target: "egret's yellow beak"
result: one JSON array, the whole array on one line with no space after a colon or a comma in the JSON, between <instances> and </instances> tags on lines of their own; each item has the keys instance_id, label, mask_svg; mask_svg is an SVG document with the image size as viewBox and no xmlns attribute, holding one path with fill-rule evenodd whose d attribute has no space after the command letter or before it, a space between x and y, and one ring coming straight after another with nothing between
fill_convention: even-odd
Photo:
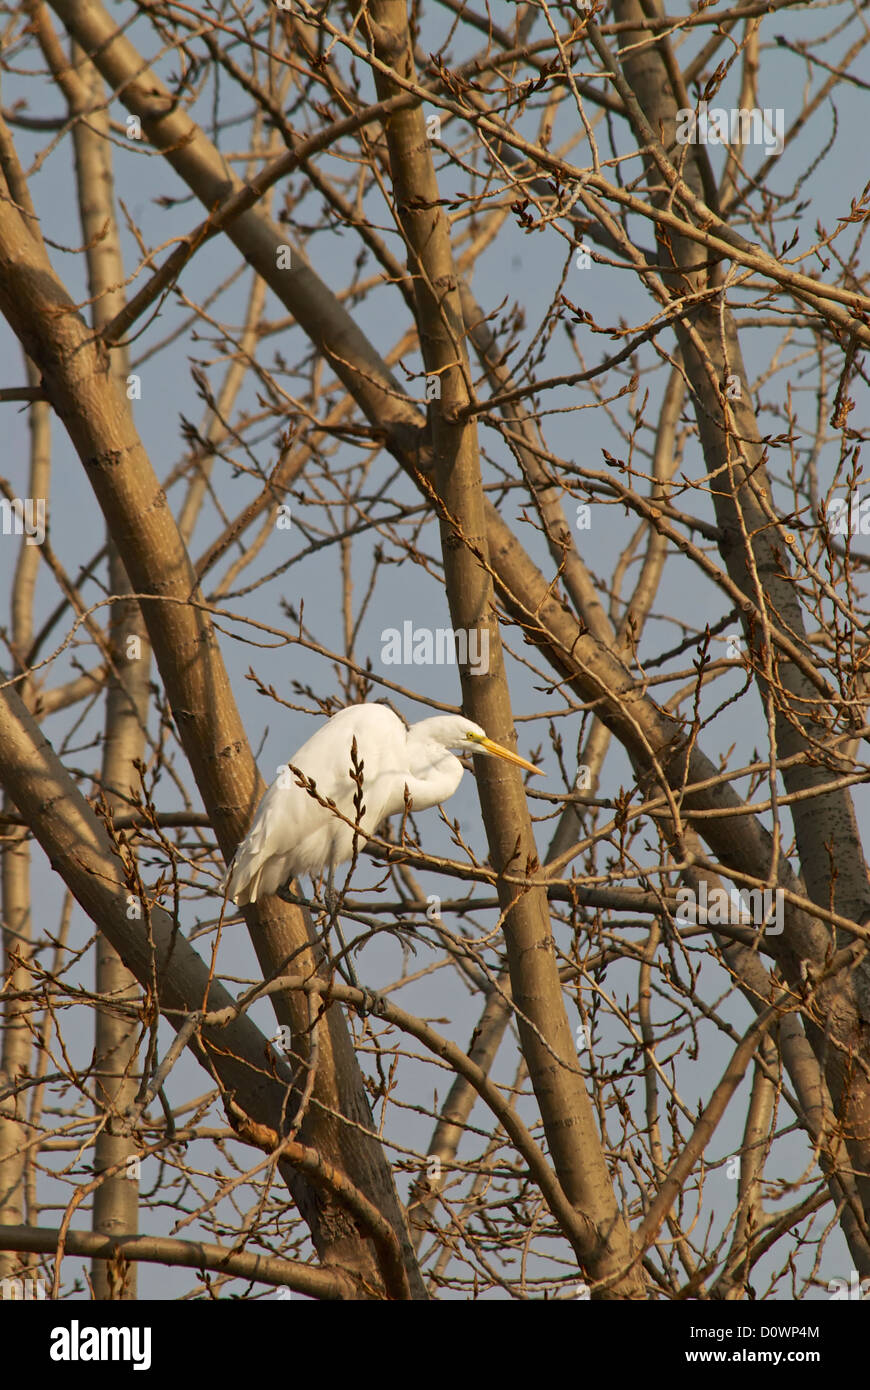
<instances>
[{"instance_id":1,"label":"egret's yellow beak","mask_svg":"<svg viewBox=\"0 0 870 1390\"><path fill-rule=\"evenodd\" d=\"M545 775L542 769L538 768L515 753L500 745L487 737L474 738L473 742L476 747L490 754L501 758L536 774Z\"/></svg>"}]
</instances>

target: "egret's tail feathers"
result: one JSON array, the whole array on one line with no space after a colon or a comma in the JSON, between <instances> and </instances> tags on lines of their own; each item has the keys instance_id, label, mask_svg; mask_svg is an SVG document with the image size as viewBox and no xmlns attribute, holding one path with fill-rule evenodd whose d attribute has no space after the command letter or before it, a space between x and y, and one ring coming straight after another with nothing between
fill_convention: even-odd
<instances>
[{"instance_id":1,"label":"egret's tail feathers","mask_svg":"<svg viewBox=\"0 0 870 1390\"><path fill-rule=\"evenodd\" d=\"M228 897L240 907L257 902L259 898L278 891L289 875L284 870L280 859L273 857L266 859L243 844L239 849L222 884L222 889L226 889Z\"/></svg>"},{"instance_id":2,"label":"egret's tail feathers","mask_svg":"<svg viewBox=\"0 0 870 1390\"><path fill-rule=\"evenodd\" d=\"M222 889L226 891L228 898L240 907L257 901L260 880L262 873L262 865L251 872L252 866L245 862L245 857L236 855L222 884Z\"/></svg>"}]
</instances>

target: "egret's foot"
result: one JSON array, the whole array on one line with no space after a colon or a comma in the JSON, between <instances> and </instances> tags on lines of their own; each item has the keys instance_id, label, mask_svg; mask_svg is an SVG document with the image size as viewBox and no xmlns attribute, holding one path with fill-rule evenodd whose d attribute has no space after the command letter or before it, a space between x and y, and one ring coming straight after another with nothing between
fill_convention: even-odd
<instances>
[{"instance_id":1,"label":"egret's foot","mask_svg":"<svg viewBox=\"0 0 870 1390\"><path fill-rule=\"evenodd\" d=\"M384 996L377 992L358 985L363 995L363 1001L355 1006L361 1017L365 1017L370 1014L382 1017L387 1003Z\"/></svg>"},{"instance_id":2,"label":"egret's foot","mask_svg":"<svg viewBox=\"0 0 870 1390\"><path fill-rule=\"evenodd\" d=\"M299 906L308 906L308 900L294 894L290 890L289 885L285 885L276 890L275 896L277 896L283 901L292 905Z\"/></svg>"}]
</instances>

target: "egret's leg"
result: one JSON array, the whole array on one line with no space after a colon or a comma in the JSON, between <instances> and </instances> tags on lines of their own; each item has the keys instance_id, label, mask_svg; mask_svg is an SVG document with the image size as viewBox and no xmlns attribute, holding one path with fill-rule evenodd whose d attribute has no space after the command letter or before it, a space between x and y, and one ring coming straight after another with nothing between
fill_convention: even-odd
<instances>
[{"instance_id":1,"label":"egret's leg","mask_svg":"<svg viewBox=\"0 0 870 1390\"><path fill-rule=\"evenodd\" d=\"M343 934L338 912L339 896L334 887L334 868L330 865L325 893L325 904L329 914L326 924L326 931L334 927L338 936L347 970L345 981L364 995L364 1001L360 1008L361 1013L367 1013L375 1009L381 997L377 992L369 990L360 984ZM276 895L284 901L293 905L308 907L309 901L290 893L289 883L276 891ZM344 974L343 967L339 966L340 973Z\"/></svg>"},{"instance_id":2,"label":"egret's leg","mask_svg":"<svg viewBox=\"0 0 870 1390\"><path fill-rule=\"evenodd\" d=\"M334 866L330 865L325 893L325 901L330 914L327 928L334 926L341 946L350 982L353 987L361 991L364 997L363 1003L360 1007L360 1012L364 1014L376 1009L381 997L376 992L368 989L360 984L343 933L339 917L339 897L334 887Z\"/></svg>"},{"instance_id":3,"label":"egret's leg","mask_svg":"<svg viewBox=\"0 0 870 1390\"><path fill-rule=\"evenodd\" d=\"M349 978L349 982L354 988L361 989L341 927L338 909L338 895L334 887L334 866L329 864L327 884L325 891L325 901L329 914L327 925L327 930L334 928L340 943Z\"/></svg>"},{"instance_id":4,"label":"egret's leg","mask_svg":"<svg viewBox=\"0 0 870 1390\"><path fill-rule=\"evenodd\" d=\"M330 924L337 921L338 895L334 886L334 880L335 870L334 865L330 864L328 869L327 880L324 895L325 902L330 915Z\"/></svg>"}]
</instances>

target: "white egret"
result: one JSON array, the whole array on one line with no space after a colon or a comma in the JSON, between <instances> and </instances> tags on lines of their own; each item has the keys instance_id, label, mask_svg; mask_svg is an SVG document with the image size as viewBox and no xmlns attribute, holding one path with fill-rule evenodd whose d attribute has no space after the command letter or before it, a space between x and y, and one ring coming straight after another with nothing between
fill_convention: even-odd
<instances>
[{"instance_id":1,"label":"white egret","mask_svg":"<svg viewBox=\"0 0 870 1390\"><path fill-rule=\"evenodd\" d=\"M250 832L240 844L222 886L238 906L257 902L261 897L277 891L303 872L316 877L328 868L331 887L333 869L353 854L356 786L351 776L352 744L356 739L357 766L362 765L364 811L359 822L362 831L373 835L384 819L404 809L406 787L415 811L439 804L455 793L465 769L451 748L499 757L535 773L542 770L490 739L480 726L461 716L435 716L407 728L398 716L380 703L363 703L341 709L300 748L289 763L314 782L319 797L333 801L341 817L313 797L287 768L262 797Z\"/></svg>"}]
</instances>

